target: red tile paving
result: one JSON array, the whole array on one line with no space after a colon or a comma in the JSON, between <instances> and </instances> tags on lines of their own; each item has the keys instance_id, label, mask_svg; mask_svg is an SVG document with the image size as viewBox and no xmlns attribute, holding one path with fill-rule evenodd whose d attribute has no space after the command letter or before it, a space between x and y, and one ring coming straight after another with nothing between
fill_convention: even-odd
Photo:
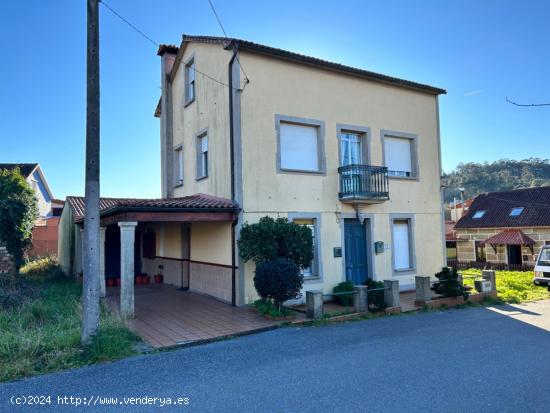
<instances>
[{"instance_id":1,"label":"red tile paving","mask_svg":"<svg viewBox=\"0 0 550 413\"><path fill-rule=\"evenodd\" d=\"M280 322L266 319L248 308L231 306L212 298L188 291L179 291L172 285L154 285L135 286L135 318L129 321L130 328L155 348L167 347L186 344L201 340L208 340L246 333L259 329L269 328L280 324ZM118 309L120 288L108 288L106 298L108 305Z\"/></svg>"}]
</instances>

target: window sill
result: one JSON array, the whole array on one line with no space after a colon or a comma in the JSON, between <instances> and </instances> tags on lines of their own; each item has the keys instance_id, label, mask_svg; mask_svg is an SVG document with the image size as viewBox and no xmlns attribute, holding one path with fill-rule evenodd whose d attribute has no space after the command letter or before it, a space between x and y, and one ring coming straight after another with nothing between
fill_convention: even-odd
<instances>
[{"instance_id":1,"label":"window sill","mask_svg":"<svg viewBox=\"0 0 550 413\"><path fill-rule=\"evenodd\" d=\"M394 180L403 180L414 181L418 181L419 179L419 177L417 175L413 176L394 176L388 175L388 178Z\"/></svg>"},{"instance_id":2,"label":"window sill","mask_svg":"<svg viewBox=\"0 0 550 413\"><path fill-rule=\"evenodd\" d=\"M398 269L394 269L393 272L394 272L394 276L408 275L408 274L416 272L416 268L412 267L410 268Z\"/></svg>"},{"instance_id":3,"label":"window sill","mask_svg":"<svg viewBox=\"0 0 550 413\"><path fill-rule=\"evenodd\" d=\"M197 177L196 180L196 181L200 181L208 178L208 175L204 175L206 176Z\"/></svg>"},{"instance_id":4,"label":"window sill","mask_svg":"<svg viewBox=\"0 0 550 413\"><path fill-rule=\"evenodd\" d=\"M184 104L184 108L188 107L189 105L195 101L195 98L191 98L193 99L187 100Z\"/></svg>"},{"instance_id":5,"label":"window sill","mask_svg":"<svg viewBox=\"0 0 550 413\"><path fill-rule=\"evenodd\" d=\"M321 282L322 280L323 279L319 276L307 276L309 277L304 277L304 283L313 282Z\"/></svg>"},{"instance_id":6,"label":"window sill","mask_svg":"<svg viewBox=\"0 0 550 413\"><path fill-rule=\"evenodd\" d=\"M323 170L319 171L302 170L296 169L292 169L278 168L277 173L290 174L296 174L317 175L326 175L326 171Z\"/></svg>"},{"instance_id":7,"label":"window sill","mask_svg":"<svg viewBox=\"0 0 550 413\"><path fill-rule=\"evenodd\" d=\"M179 183L181 184L176 184L175 183L174 188L178 188L183 187L183 183Z\"/></svg>"}]
</instances>

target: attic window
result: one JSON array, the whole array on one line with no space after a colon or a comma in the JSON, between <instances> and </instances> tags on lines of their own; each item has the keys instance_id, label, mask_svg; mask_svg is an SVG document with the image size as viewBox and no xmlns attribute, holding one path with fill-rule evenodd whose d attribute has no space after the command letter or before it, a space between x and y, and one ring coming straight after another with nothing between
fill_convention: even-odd
<instances>
[{"instance_id":1,"label":"attic window","mask_svg":"<svg viewBox=\"0 0 550 413\"><path fill-rule=\"evenodd\" d=\"M483 217L486 211L484 210L480 210L475 212L472 218L475 219L479 219Z\"/></svg>"},{"instance_id":2,"label":"attic window","mask_svg":"<svg viewBox=\"0 0 550 413\"><path fill-rule=\"evenodd\" d=\"M512 208L509 214L509 216L514 217L520 216L524 209L524 207L516 207Z\"/></svg>"}]
</instances>

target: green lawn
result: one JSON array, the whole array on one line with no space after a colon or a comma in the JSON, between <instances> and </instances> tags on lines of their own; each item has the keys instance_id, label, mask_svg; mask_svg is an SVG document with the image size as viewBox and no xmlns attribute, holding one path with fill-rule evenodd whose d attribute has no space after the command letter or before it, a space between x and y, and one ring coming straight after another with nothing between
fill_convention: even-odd
<instances>
[{"instance_id":1,"label":"green lawn","mask_svg":"<svg viewBox=\"0 0 550 413\"><path fill-rule=\"evenodd\" d=\"M496 279L498 298L502 301L509 303L518 303L546 299L550 298L550 294L546 287L535 286L533 283L534 272L530 271L525 272L513 271L496 271ZM481 275L481 270L470 269L461 273L466 274L474 274ZM469 278L464 278L464 284L473 286L473 279Z\"/></svg>"},{"instance_id":2,"label":"green lawn","mask_svg":"<svg viewBox=\"0 0 550 413\"><path fill-rule=\"evenodd\" d=\"M14 306L0 307L0 382L65 369L121 358L137 353L136 345L139 340L122 322L104 308L102 310L99 334L88 347L80 346L81 296L81 285L71 280L49 275L45 275L39 270L23 277L22 302Z\"/></svg>"}]
</instances>

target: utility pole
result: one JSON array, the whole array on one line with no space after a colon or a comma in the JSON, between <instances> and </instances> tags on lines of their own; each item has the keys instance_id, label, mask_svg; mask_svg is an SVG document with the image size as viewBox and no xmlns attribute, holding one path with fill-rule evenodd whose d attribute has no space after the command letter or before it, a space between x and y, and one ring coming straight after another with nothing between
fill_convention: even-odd
<instances>
[{"instance_id":1,"label":"utility pole","mask_svg":"<svg viewBox=\"0 0 550 413\"><path fill-rule=\"evenodd\" d=\"M85 202L83 272L82 318L81 341L83 345L89 344L91 340L98 330L99 324L99 256L100 252L99 229L99 196L100 190L99 175L100 141L100 101L99 68L99 0L87 0L87 102L86 125L86 158L85 181Z\"/></svg>"}]
</instances>

